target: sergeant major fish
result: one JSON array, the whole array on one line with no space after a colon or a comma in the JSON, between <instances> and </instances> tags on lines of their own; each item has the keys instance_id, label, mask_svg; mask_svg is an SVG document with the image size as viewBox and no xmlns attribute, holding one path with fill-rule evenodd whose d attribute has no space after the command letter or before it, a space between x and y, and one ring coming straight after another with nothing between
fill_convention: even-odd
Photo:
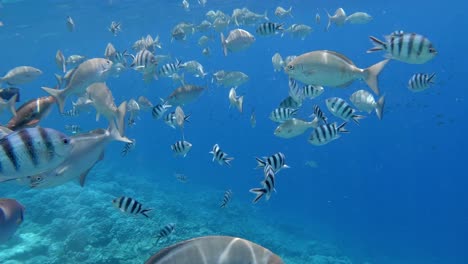
<instances>
[{"instance_id":1,"label":"sergeant major fish","mask_svg":"<svg viewBox=\"0 0 468 264\"><path fill-rule=\"evenodd\" d=\"M349 133L349 131L345 129L346 122L339 126L338 127L336 123L325 124L318 127L314 129L308 140L309 143L313 145L317 145L318 146L327 144L339 138L341 133Z\"/></svg>"},{"instance_id":2,"label":"sergeant major fish","mask_svg":"<svg viewBox=\"0 0 468 264\"><path fill-rule=\"evenodd\" d=\"M225 164L230 167L231 166L230 161L231 161L235 158L231 157L227 157L228 155L227 153L223 152L220 148L218 144L216 144L213 146L213 150L208 153L213 154L213 160L211 161L215 161L215 160L221 165Z\"/></svg>"},{"instance_id":3,"label":"sergeant major fish","mask_svg":"<svg viewBox=\"0 0 468 264\"><path fill-rule=\"evenodd\" d=\"M326 103L327 107L330 112L337 117L342 119L346 121L350 121L348 120L351 119L357 124L359 124L359 120L365 118L364 116L359 115L355 114L356 110L351 107L346 101L340 98L337 97L327 98Z\"/></svg>"},{"instance_id":4,"label":"sergeant major fish","mask_svg":"<svg viewBox=\"0 0 468 264\"><path fill-rule=\"evenodd\" d=\"M184 140L182 141L178 141L175 143L171 145L171 148L173 152L174 152L176 156L179 155L185 157L191 149L192 148L192 144L189 142Z\"/></svg>"},{"instance_id":5,"label":"sergeant major fish","mask_svg":"<svg viewBox=\"0 0 468 264\"><path fill-rule=\"evenodd\" d=\"M225 208L230 201L232 197L232 192L230 189L226 191L223 196L223 199L220 206L221 208Z\"/></svg>"},{"instance_id":6,"label":"sergeant major fish","mask_svg":"<svg viewBox=\"0 0 468 264\"><path fill-rule=\"evenodd\" d=\"M273 169L275 173L279 172L281 169L286 168L290 168L285 162L285 155L281 152L279 152L274 154L269 157L263 157L263 159L256 157L257 164L257 168L263 168L267 165L270 165Z\"/></svg>"},{"instance_id":7,"label":"sergeant major fish","mask_svg":"<svg viewBox=\"0 0 468 264\"><path fill-rule=\"evenodd\" d=\"M413 75L410 79L408 83L408 89L413 92L419 92L424 90L428 88L432 85L434 84L435 73L430 74L426 74L418 73Z\"/></svg>"},{"instance_id":8,"label":"sergeant major fish","mask_svg":"<svg viewBox=\"0 0 468 264\"><path fill-rule=\"evenodd\" d=\"M275 122L281 123L287 120L291 119L296 115L297 111L297 109L287 108L275 108L270 114L270 119Z\"/></svg>"},{"instance_id":9,"label":"sergeant major fish","mask_svg":"<svg viewBox=\"0 0 468 264\"><path fill-rule=\"evenodd\" d=\"M160 240L160 239L169 237L174 231L175 227L175 224L173 223L169 223L160 230L156 236L155 236L157 240L156 241L156 245Z\"/></svg>"},{"instance_id":10,"label":"sergeant major fish","mask_svg":"<svg viewBox=\"0 0 468 264\"><path fill-rule=\"evenodd\" d=\"M364 90L358 90L351 95L350 100L354 105L355 107L361 111L366 111L364 112L371 113L374 109L379 119L383 119L383 110L385 102L385 97L383 96L376 102L372 94Z\"/></svg>"},{"instance_id":11,"label":"sergeant major fish","mask_svg":"<svg viewBox=\"0 0 468 264\"><path fill-rule=\"evenodd\" d=\"M269 200L274 190L275 192L275 172L272 167L268 164L264 166L264 179L261 183L262 187L260 188L255 188L248 190L252 193L256 194L256 196L253 201L253 203L257 203L264 195L266 198L266 200Z\"/></svg>"},{"instance_id":12,"label":"sergeant major fish","mask_svg":"<svg viewBox=\"0 0 468 264\"><path fill-rule=\"evenodd\" d=\"M147 213L153 210L152 208L148 208L144 209L142 204L136 200L130 197L123 196L121 197L115 198L112 202L114 206L120 210L122 212L135 215L139 215L140 214L148 218L150 218L149 217Z\"/></svg>"}]
</instances>

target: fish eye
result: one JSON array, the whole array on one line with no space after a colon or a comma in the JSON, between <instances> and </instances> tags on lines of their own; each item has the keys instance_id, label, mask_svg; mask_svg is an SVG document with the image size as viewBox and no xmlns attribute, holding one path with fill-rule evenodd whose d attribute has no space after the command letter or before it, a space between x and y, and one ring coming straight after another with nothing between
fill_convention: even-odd
<instances>
[{"instance_id":1,"label":"fish eye","mask_svg":"<svg viewBox=\"0 0 468 264\"><path fill-rule=\"evenodd\" d=\"M62 139L63 144L69 144L70 142L71 141L67 138L63 138L65 139Z\"/></svg>"},{"instance_id":2,"label":"fish eye","mask_svg":"<svg viewBox=\"0 0 468 264\"><path fill-rule=\"evenodd\" d=\"M294 68L294 66L292 65L288 65L287 68L289 70L293 70Z\"/></svg>"}]
</instances>

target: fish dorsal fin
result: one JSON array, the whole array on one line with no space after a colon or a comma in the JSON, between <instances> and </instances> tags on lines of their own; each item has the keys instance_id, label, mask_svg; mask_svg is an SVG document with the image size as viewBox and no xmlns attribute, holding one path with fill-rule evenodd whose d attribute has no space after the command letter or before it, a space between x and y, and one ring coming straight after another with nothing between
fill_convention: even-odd
<instances>
[{"instance_id":1,"label":"fish dorsal fin","mask_svg":"<svg viewBox=\"0 0 468 264\"><path fill-rule=\"evenodd\" d=\"M342 54L341 54L337 52L328 50L324 50L325 53L331 54L345 61L349 64L355 66L354 62L353 62L348 58Z\"/></svg>"},{"instance_id":2,"label":"fish dorsal fin","mask_svg":"<svg viewBox=\"0 0 468 264\"><path fill-rule=\"evenodd\" d=\"M13 132L13 131L6 127L0 126L0 139L3 138L9 134Z\"/></svg>"}]
</instances>

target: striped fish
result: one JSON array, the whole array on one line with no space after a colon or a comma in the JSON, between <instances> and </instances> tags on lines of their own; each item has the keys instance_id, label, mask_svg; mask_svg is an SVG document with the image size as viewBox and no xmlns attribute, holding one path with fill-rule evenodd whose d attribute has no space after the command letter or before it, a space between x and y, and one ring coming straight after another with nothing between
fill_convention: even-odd
<instances>
[{"instance_id":1,"label":"striped fish","mask_svg":"<svg viewBox=\"0 0 468 264\"><path fill-rule=\"evenodd\" d=\"M175 224L174 223L170 223L168 224L162 228L155 237L157 238L156 243L158 243L161 238L166 238L171 234L172 234L175 228Z\"/></svg>"},{"instance_id":2,"label":"striped fish","mask_svg":"<svg viewBox=\"0 0 468 264\"><path fill-rule=\"evenodd\" d=\"M263 159L256 157L257 163L257 168L264 168L268 165L272 167L274 171L274 172L278 172L282 169L285 168L289 168L289 166L285 164L285 156L282 152L278 152L269 157L263 157Z\"/></svg>"},{"instance_id":3,"label":"striped fish","mask_svg":"<svg viewBox=\"0 0 468 264\"><path fill-rule=\"evenodd\" d=\"M164 118L164 122L169 126L175 129L177 124L177 121L175 112L171 112L167 114L166 114ZM186 122L190 123L189 118L190 118L190 114L186 115L184 115L184 123Z\"/></svg>"},{"instance_id":4,"label":"striped fish","mask_svg":"<svg viewBox=\"0 0 468 264\"><path fill-rule=\"evenodd\" d=\"M304 90L299 87L299 85L296 80L292 79L294 78L289 78L289 96L293 98L293 100L299 104L302 104L304 97Z\"/></svg>"},{"instance_id":5,"label":"striped fish","mask_svg":"<svg viewBox=\"0 0 468 264\"><path fill-rule=\"evenodd\" d=\"M389 35L394 36L403 36L401 35L405 34L403 30L396 30Z\"/></svg>"},{"instance_id":6,"label":"striped fish","mask_svg":"<svg viewBox=\"0 0 468 264\"><path fill-rule=\"evenodd\" d=\"M312 133L308 141L310 144L317 145L324 145L338 138L339 138L340 134L343 133L349 133L349 131L345 129L346 122L339 126L335 123L328 124L317 127Z\"/></svg>"},{"instance_id":7,"label":"striped fish","mask_svg":"<svg viewBox=\"0 0 468 264\"><path fill-rule=\"evenodd\" d=\"M225 208L230 201L232 197L232 192L229 188L229 190L227 190L224 194L222 202L220 206L221 208Z\"/></svg>"},{"instance_id":8,"label":"striped fish","mask_svg":"<svg viewBox=\"0 0 468 264\"><path fill-rule=\"evenodd\" d=\"M313 99L321 95L324 91L324 90L323 86L313 85L304 85L303 90L303 97L306 98Z\"/></svg>"},{"instance_id":9,"label":"striped fish","mask_svg":"<svg viewBox=\"0 0 468 264\"><path fill-rule=\"evenodd\" d=\"M162 65L162 66L158 71L158 77L171 77L175 72L176 74L181 67L181 62L178 60L177 59L175 63L170 63Z\"/></svg>"},{"instance_id":10,"label":"striped fish","mask_svg":"<svg viewBox=\"0 0 468 264\"><path fill-rule=\"evenodd\" d=\"M135 215L141 214L148 218L150 217L147 214L148 212L153 210L152 208L144 209L142 204L136 200L130 197L122 196L123 197L116 198L112 201L113 205L117 208L122 212Z\"/></svg>"},{"instance_id":11,"label":"striped fish","mask_svg":"<svg viewBox=\"0 0 468 264\"><path fill-rule=\"evenodd\" d=\"M386 57L389 58L412 64L422 64L432 59L436 56L437 52L430 41L425 37L421 35L413 33L405 33L401 34L392 34L386 37L386 41L382 41L370 35L371 40L375 46L367 51L369 53L382 50L387 52Z\"/></svg>"},{"instance_id":12,"label":"striped fish","mask_svg":"<svg viewBox=\"0 0 468 264\"><path fill-rule=\"evenodd\" d=\"M143 73L143 79L147 82L151 81L153 79L157 79L156 70L158 63L153 53L145 49L143 49L138 52L135 56L131 56L133 57L133 61L130 66L130 67L139 72Z\"/></svg>"},{"instance_id":13,"label":"striped fish","mask_svg":"<svg viewBox=\"0 0 468 264\"><path fill-rule=\"evenodd\" d=\"M184 140L185 141L178 141L175 143L171 145L171 148L173 152L174 152L176 156L179 155L186 157L187 153L191 150L192 146L193 145L189 142Z\"/></svg>"},{"instance_id":14,"label":"striped fish","mask_svg":"<svg viewBox=\"0 0 468 264\"><path fill-rule=\"evenodd\" d=\"M220 148L218 144L216 144L213 146L213 150L208 153L213 154L213 160L211 161L219 161L217 162L221 165L225 164L230 167L231 166L230 161L231 161L235 158L231 157L227 157L228 155L227 153L223 152Z\"/></svg>"},{"instance_id":15,"label":"striped fish","mask_svg":"<svg viewBox=\"0 0 468 264\"><path fill-rule=\"evenodd\" d=\"M293 118L296 114L298 110L297 109L287 108L277 108L271 112L270 117L270 118L272 121L281 123L285 121Z\"/></svg>"},{"instance_id":16,"label":"striped fish","mask_svg":"<svg viewBox=\"0 0 468 264\"><path fill-rule=\"evenodd\" d=\"M81 128L80 125L72 124L74 125L65 125L65 130L71 132L72 134L76 134L81 132Z\"/></svg>"},{"instance_id":17,"label":"striped fish","mask_svg":"<svg viewBox=\"0 0 468 264\"><path fill-rule=\"evenodd\" d=\"M136 139L131 139L131 142L126 143L124 146L124 147L121 152L121 156L125 156L135 148L136 144Z\"/></svg>"},{"instance_id":18,"label":"striped fish","mask_svg":"<svg viewBox=\"0 0 468 264\"><path fill-rule=\"evenodd\" d=\"M62 133L50 128L35 127L33 128L25 128L9 134L0 139L0 182L29 176L42 173L53 169L63 162L67 156L71 151L73 147L73 143L71 139Z\"/></svg>"},{"instance_id":19,"label":"striped fish","mask_svg":"<svg viewBox=\"0 0 468 264\"><path fill-rule=\"evenodd\" d=\"M269 165L267 164L264 168L264 173L265 177L263 181L261 182L262 186L261 188L255 188L248 190L252 193L256 194L256 196L253 201L253 203L257 203L265 194L266 196L266 200L269 200L273 191L275 191L275 172L273 168Z\"/></svg>"},{"instance_id":20,"label":"striped fish","mask_svg":"<svg viewBox=\"0 0 468 264\"><path fill-rule=\"evenodd\" d=\"M328 124L327 120L328 120L324 113L323 112L318 105L314 105L313 107L314 111L314 113L313 111L314 116L323 121L324 124Z\"/></svg>"},{"instance_id":21,"label":"striped fish","mask_svg":"<svg viewBox=\"0 0 468 264\"><path fill-rule=\"evenodd\" d=\"M152 115L154 119L160 119L167 110L168 108L173 107L167 103L163 101L162 103L158 104L152 108Z\"/></svg>"},{"instance_id":22,"label":"striped fish","mask_svg":"<svg viewBox=\"0 0 468 264\"><path fill-rule=\"evenodd\" d=\"M408 83L408 89L413 92L419 92L424 90L428 88L432 85L434 84L434 78L436 75L435 73L429 74L417 73L412 76Z\"/></svg>"},{"instance_id":23,"label":"striped fish","mask_svg":"<svg viewBox=\"0 0 468 264\"><path fill-rule=\"evenodd\" d=\"M340 98L337 97L327 98L326 103L327 107L330 112L337 117L338 117L348 122L350 118L357 124L359 125L359 120L365 118L365 116L363 116L355 114L356 110L351 107L346 101Z\"/></svg>"},{"instance_id":24,"label":"striped fish","mask_svg":"<svg viewBox=\"0 0 468 264\"><path fill-rule=\"evenodd\" d=\"M62 116L69 117L74 117L79 115L80 113L80 112L77 108L73 107L73 108L69 110L62 113Z\"/></svg>"},{"instance_id":25,"label":"striped fish","mask_svg":"<svg viewBox=\"0 0 468 264\"><path fill-rule=\"evenodd\" d=\"M375 111L379 119L383 119L383 111L385 103L385 96L382 96L376 103L374 96L369 92L365 90L359 90L355 92L350 96L350 100L358 110L367 112L368 113L372 113L370 112Z\"/></svg>"},{"instance_id":26,"label":"striped fish","mask_svg":"<svg viewBox=\"0 0 468 264\"><path fill-rule=\"evenodd\" d=\"M256 30L256 33L260 35L265 36L276 34L284 31L283 24L270 22L266 22L261 24L260 25Z\"/></svg>"},{"instance_id":27,"label":"striped fish","mask_svg":"<svg viewBox=\"0 0 468 264\"><path fill-rule=\"evenodd\" d=\"M302 102L298 102L294 100L291 96L289 96L285 98L279 105L280 108L291 108L296 109L302 106Z\"/></svg>"}]
</instances>

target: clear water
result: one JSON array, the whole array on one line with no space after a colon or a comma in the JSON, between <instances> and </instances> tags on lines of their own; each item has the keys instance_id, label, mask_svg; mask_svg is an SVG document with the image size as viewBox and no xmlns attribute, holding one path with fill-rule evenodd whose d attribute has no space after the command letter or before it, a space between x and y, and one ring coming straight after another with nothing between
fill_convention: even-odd
<instances>
[{"instance_id":1,"label":"clear water","mask_svg":"<svg viewBox=\"0 0 468 264\"><path fill-rule=\"evenodd\" d=\"M0 70L2 74L15 66L30 65L41 69L45 73L32 83L22 86L22 102L45 94L39 87L55 85L54 73L58 73L54 60L55 52L60 48L66 55L79 54L89 57L103 57L105 46L111 41L118 50L130 49L134 41L147 34L160 35L163 47L159 54L168 54L183 61L198 60L209 74L205 79L187 77L187 83L210 86L197 101L183 108L192 115L184 135L194 146L186 158L174 157L169 146L181 138L181 133L152 118L150 112L142 112L136 125L126 129L127 137L137 139L137 148L124 158L120 156L121 143L111 143L106 150L106 158L92 170L83 189L74 182L48 190L33 190L11 183L0 185L0 197L17 198L26 208L25 221L11 240L0 246L0 263L142 263L157 250L182 240L202 235L219 234L239 236L263 245L279 255L288 263L298 263L467 264L468 203L465 161L467 145L465 133L466 94L465 83L466 39L463 32L466 27L462 2L385 1L208 1L206 8L191 0L191 12L185 12L178 1L129 1L121 0L91 1L31 1L2 1L0 36ZM287 94L287 76L282 72L273 72L271 57L276 51L287 57L322 48L344 53L360 67L367 67L382 59L382 53L367 54L370 34L379 37L399 29L409 32L416 32L428 37L439 51L435 59L423 65L413 65L391 61L380 75L380 87L387 100L384 119L380 122L373 114L361 121L361 125L348 124L351 133L325 146L317 147L307 143L308 132L299 137L287 140L275 137L272 132L276 126L267 116ZM259 37L249 50L223 56L218 34L212 31L211 56L205 57L196 43L201 34L190 35L185 42L170 42L170 29L179 22L201 23L207 11L219 9L230 15L234 8L247 7L258 14L267 10L271 21L277 21L272 12L279 5L286 7L293 6L293 18L284 19L284 24L303 23L313 26L314 32L303 41L286 36ZM177 85L168 78L145 84L137 71L127 71L107 81L117 103L143 95L155 102L167 96ZM258 186L262 178L253 157L270 155L279 151L284 152L290 169L278 173L275 192L269 201L252 205L249 189ZM244 114L229 108L228 89L211 84L211 74L221 69L244 71L251 79L237 90L245 97ZM326 11L332 12L342 6L348 14L363 10L375 18L367 25L333 26L325 33ZM72 119L61 117L55 109L40 125L63 130L66 124L78 124L85 130L107 127L106 120L95 121L93 112ZM150 220L122 214L111 205L112 199L123 195L134 197L148 207L154 208ZM319 104L326 112L324 99L336 96L348 99L353 91L366 87L365 83L357 81L346 89L327 88L321 97L305 103L298 115L304 118L312 114L312 104ZM406 87L408 78L419 72L437 72L437 84L422 93L411 93ZM216 142L234 159L230 168L213 163L209 151ZM154 237L163 226L171 222L176 223L176 230L172 236L156 245ZM217 208L226 189L233 189L233 198L227 209ZM122 22L122 32L116 37L106 30L112 20ZM72 15L77 30L72 33L66 31L65 18ZM257 126L251 129L249 121L251 108L256 110ZM189 180L185 185L175 180L174 173L185 174ZM322 17L321 25L314 24L317 11ZM0 118L4 124L10 116L4 112ZM316 162L316 167L306 165L308 161ZM256 27L243 26L252 33Z\"/></svg>"}]
</instances>

